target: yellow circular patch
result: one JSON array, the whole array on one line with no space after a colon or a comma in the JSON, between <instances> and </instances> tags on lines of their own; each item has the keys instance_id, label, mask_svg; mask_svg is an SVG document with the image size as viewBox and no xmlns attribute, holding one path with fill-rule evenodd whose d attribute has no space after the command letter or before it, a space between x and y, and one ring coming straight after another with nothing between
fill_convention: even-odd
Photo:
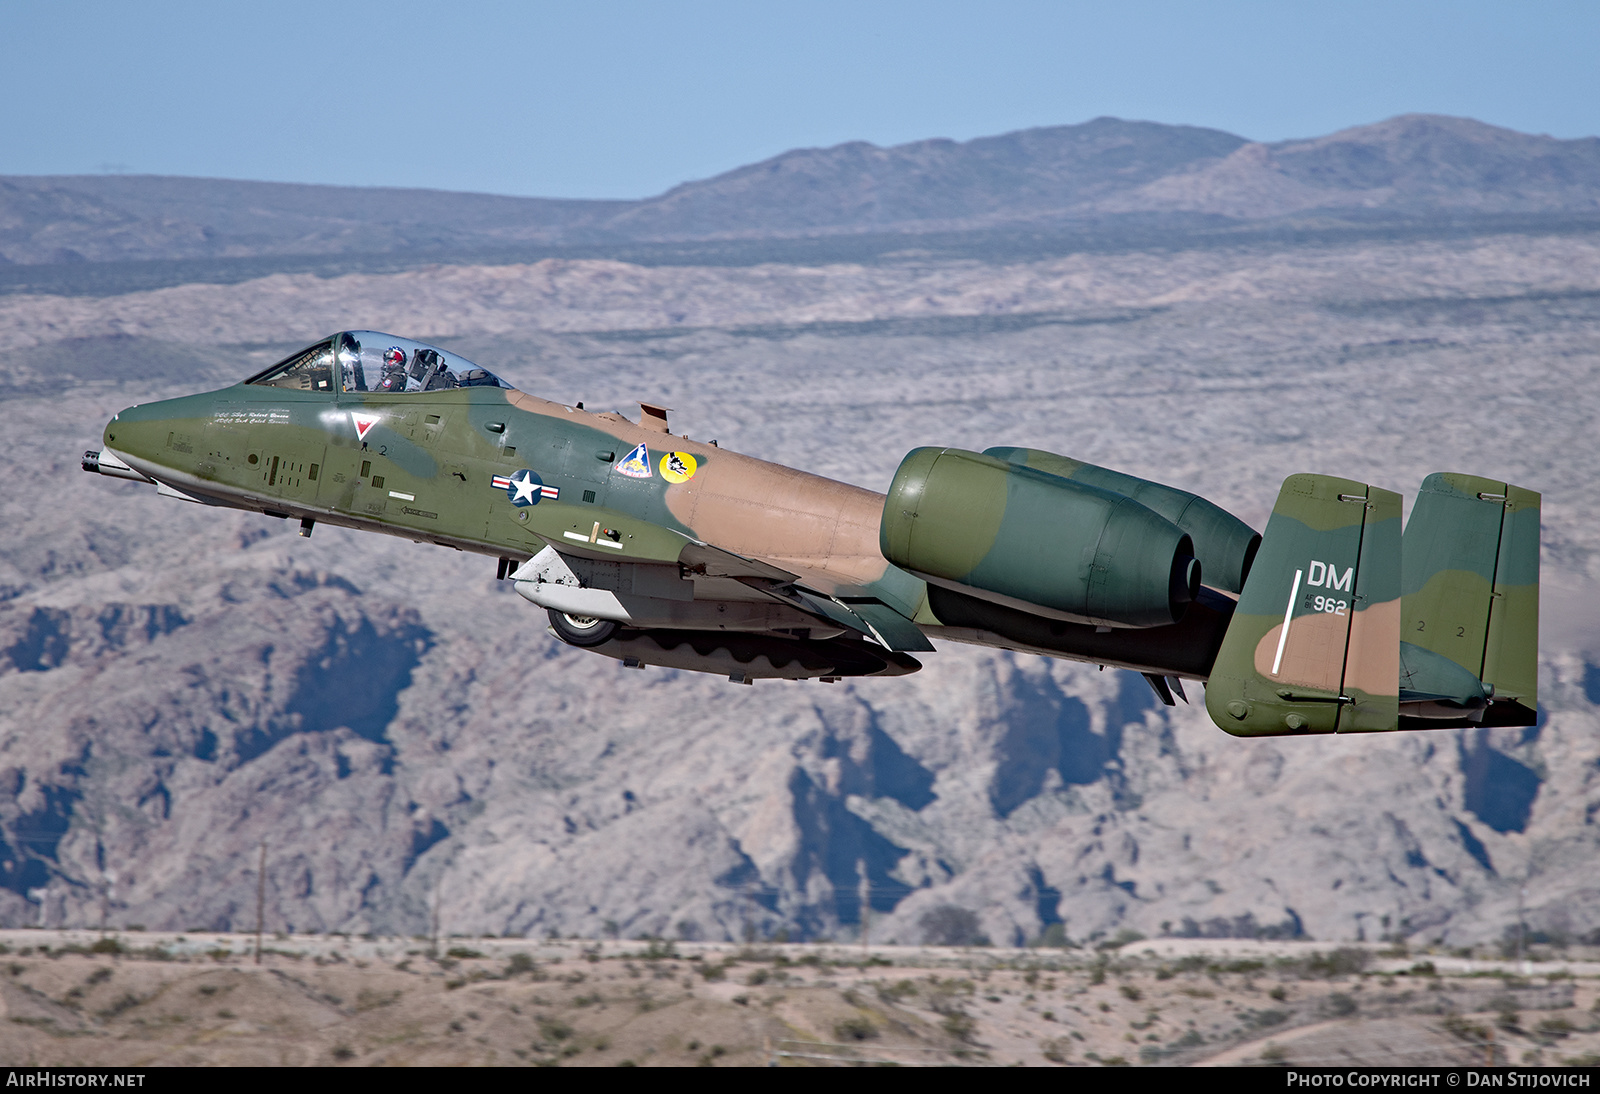
<instances>
[{"instance_id":1,"label":"yellow circular patch","mask_svg":"<svg viewBox=\"0 0 1600 1094\"><path fill-rule=\"evenodd\" d=\"M682 483L693 477L697 470L697 460L692 454L684 452L668 452L661 457L659 467L662 477L671 483Z\"/></svg>"}]
</instances>

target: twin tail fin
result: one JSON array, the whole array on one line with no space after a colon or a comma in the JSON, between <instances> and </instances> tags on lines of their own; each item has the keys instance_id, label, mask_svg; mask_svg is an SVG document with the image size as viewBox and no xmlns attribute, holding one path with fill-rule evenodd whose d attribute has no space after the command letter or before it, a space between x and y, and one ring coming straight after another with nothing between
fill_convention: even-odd
<instances>
[{"instance_id":1,"label":"twin tail fin","mask_svg":"<svg viewBox=\"0 0 1600 1094\"><path fill-rule=\"evenodd\" d=\"M1536 715L1540 495L1502 482L1450 472L1428 476L1402 535L1400 495L1375 486L1325 475L1299 474L1286 479L1206 687L1207 710L1216 723L1234 736L1266 736L1488 725L1533 725Z\"/></svg>"}]
</instances>

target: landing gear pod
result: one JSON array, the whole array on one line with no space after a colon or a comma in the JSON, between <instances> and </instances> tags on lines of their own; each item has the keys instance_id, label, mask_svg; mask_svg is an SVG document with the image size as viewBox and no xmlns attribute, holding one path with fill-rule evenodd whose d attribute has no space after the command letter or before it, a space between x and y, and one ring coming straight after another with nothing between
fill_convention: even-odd
<instances>
[{"instance_id":1,"label":"landing gear pod","mask_svg":"<svg viewBox=\"0 0 1600 1094\"><path fill-rule=\"evenodd\" d=\"M631 667L655 666L727 676L732 681L750 683L757 679L819 679L831 682L844 678L906 675L920 670L921 662L907 654L849 639L803 640L786 636L728 632L618 628L603 642L586 646L590 651L620 660Z\"/></svg>"},{"instance_id":2,"label":"landing gear pod","mask_svg":"<svg viewBox=\"0 0 1600 1094\"><path fill-rule=\"evenodd\" d=\"M1177 623L1198 594L1201 576L1191 537L1177 525L1124 495L968 451L943 448L919 448L906 455L889 489L880 530L880 547L887 560L933 583L994 602L1062 620L1114 627L1157 627Z\"/></svg>"}]
</instances>

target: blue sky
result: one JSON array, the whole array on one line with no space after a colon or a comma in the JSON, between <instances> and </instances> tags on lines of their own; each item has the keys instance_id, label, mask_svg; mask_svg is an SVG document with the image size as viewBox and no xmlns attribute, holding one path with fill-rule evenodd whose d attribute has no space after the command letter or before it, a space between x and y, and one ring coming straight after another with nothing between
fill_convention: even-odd
<instances>
[{"instance_id":1,"label":"blue sky","mask_svg":"<svg viewBox=\"0 0 1600 1094\"><path fill-rule=\"evenodd\" d=\"M0 0L0 174L92 173L102 170L363 185L396 185L562 197L637 198L788 150L860 139L886 145L930 137L968 138L1107 115L1216 127L1261 141L1313 136L1411 111L1465 115L1512 128L1564 137L1600 135L1600 2L1153 2L803 2L365 3Z\"/></svg>"}]
</instances>

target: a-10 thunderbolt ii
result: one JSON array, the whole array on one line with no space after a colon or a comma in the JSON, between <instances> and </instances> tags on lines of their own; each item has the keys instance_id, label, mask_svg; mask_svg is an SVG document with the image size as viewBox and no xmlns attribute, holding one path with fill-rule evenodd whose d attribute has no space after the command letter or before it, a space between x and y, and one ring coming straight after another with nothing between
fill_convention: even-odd
<instances>
[{"instance_id":1,"label":"a-10 thunderbolt ii","mask_svg":"<svg viewBox=\"0 0 1600 1094\"><path fill-rule=\"evenodd\" d=\"M884 495L670 434L666 409L642 403L639 421L535 398L447 350L373 331L347 331L321 341L227 389L128 408L106 425L103 450L84 455L85 470L150 483L167 496L298 520L304 536L320 523L381 532L491 556L523 597L548 611L550 630L562 641L624 662L722 674L734 681L887 676L917 672L933 637L1137 670L1169 705L1185 680L1204 681L1207 711L1223 730L1241 737L1535 723L1540 495L1499 481L1448 472L1427 477L1402 535L1400 496L1373 485L1312 473L1286 479L1264 535L1195 494L1036 449L919 447L906 455Z\"/></svg>"}]
</instances>

